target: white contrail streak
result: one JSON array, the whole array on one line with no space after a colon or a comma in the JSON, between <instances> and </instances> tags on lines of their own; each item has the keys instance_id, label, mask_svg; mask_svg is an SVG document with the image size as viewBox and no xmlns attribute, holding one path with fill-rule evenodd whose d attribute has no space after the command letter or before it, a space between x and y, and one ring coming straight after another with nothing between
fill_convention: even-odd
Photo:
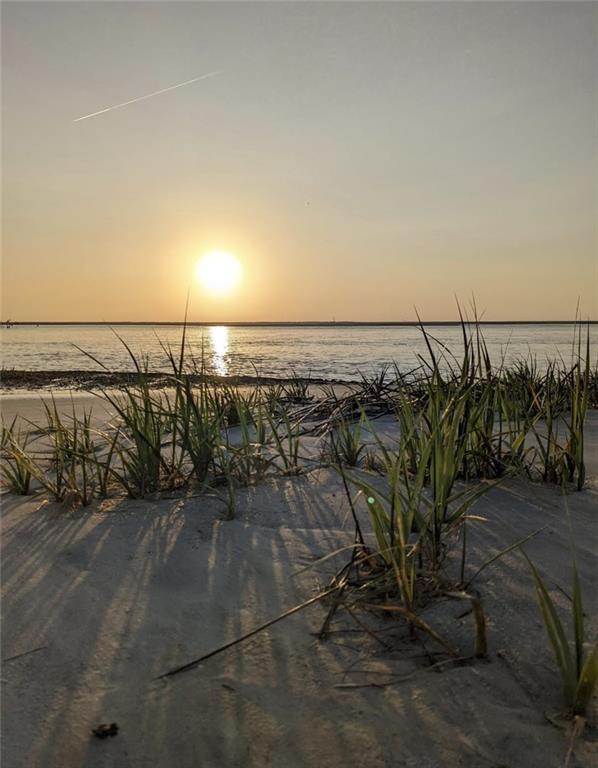
<instances>
[{"instance_id":1,"label":"white contrail streak","mask_svg":"<svg viewBox=\"0 0 598 768\"><path fill-rule=\"evenodd\" d=\"M110 106L95 112L74 119L73 122L82 121L99 115L155 96L199 81L213 77L221 74L224 70L218 70L203 75L156 91L115 105Z\"/></svg>"}]
</instances>

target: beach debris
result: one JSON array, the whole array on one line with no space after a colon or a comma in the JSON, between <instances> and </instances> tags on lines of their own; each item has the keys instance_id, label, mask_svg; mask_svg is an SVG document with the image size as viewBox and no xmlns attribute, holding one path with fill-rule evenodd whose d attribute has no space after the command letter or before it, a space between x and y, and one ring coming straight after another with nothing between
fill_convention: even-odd
<instances>
[{"instance_id":1,"label":"beach debris","mask_svg":"<svg viewBox=\"0 0 598 768\"><path fill-rule=\"evenodd\" d=\"M119 727L117 723L113 722L114 723L108 724L103 723L91 730L94 736L100 739L104 739L108 737L112 737L118 735Z\"/></svg>"},{"instance_id":2,"label":"beach debris","mask_svg":"<svg viewBox=\"0 0 598 768\"><path fill-rule=\"evenodd\" d=\"M41 650L47 649L49 647L46 645L40 646L13 656L6 658L2 660L2 665L9 662L23 657Z\"/></svg>"},{"instance_id":3,"label":"beach debris","mask_svg":"<svg viewBox=\"0 0 598 768\"><path fill-rule=\"evenodd\" d=\"M256 635L281 620L321 600L337 591L338 586L335 586L323 592L286 611L278 616L257 627L249 632L217 648L190 662L178 667L172 669L154 678L156 680L171 677L186 671L196 668L202 662Z\"/></svg>"}]
</instances>

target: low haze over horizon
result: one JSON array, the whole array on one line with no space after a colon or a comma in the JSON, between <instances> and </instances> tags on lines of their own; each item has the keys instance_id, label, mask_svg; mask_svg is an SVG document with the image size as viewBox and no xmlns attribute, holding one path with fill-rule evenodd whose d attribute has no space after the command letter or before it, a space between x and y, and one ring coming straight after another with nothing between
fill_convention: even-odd
<instances>
[{"instance_id":1,"label":"low haze over horizon","mask_svg":"<svg viewBox=\"0 0 598 768\"><path fill-rule=\"evenodd\" d=\"M160 2L104 3L2 3L2 183L3 201L2 318L17 321L176 321L182 318L190 287L190 321L413 321L416 307L425 321L457 319L455 294L466 307L473 294L486 320L573 320L579 298L582 318L598 319L598 5L594 3L214 3Z\"/></svg>"}]
</instances>

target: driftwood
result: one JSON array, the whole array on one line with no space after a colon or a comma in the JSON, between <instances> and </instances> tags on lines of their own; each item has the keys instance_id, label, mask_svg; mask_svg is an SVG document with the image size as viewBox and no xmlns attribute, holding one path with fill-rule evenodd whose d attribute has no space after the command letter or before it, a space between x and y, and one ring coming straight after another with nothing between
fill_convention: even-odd
<instances>
[{"instance_id":1,"label":"driftwood","mask_svg":"<svg viewBox=\"0 0 598 768\"><path fill-rule=\"evenodd\" d=\"M186 671L196 668L199 664L252 637L285 618L325 598L338 590L340 586L334 586L294 607L243 635L185 664L167 671L156 677L155 680L171 677Z\"/></svg>"}]
</instances>

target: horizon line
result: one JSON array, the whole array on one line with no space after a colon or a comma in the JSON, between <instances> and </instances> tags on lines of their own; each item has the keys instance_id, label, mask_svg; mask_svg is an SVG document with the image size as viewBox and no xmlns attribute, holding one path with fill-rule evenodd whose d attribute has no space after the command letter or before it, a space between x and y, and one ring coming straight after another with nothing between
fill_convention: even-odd
<instances>
[{"instance_id":1,"label":"horizon line","mask_svg":"<svg viewBox=\"0 0 598 768\"><path fill-rule=\"evenodd\" d=\"M30 320L14 321L10 319L0 321L0 325L7 327L17 326L66 325L123 326L174 326L203 327L221 326L238 327L291 327L295 326L330 327L342 326L347 327L370 326L377 327L390 326L402 327L436 326L461 326L461 320L384 321L334 320L330 321L316 320L284 321L280 320L268 321L186 321L142 321L120 320L106 321L80 320L74 321L52 320ZM598 320L587 319L581 320L503 320L467 319L463 320L467 324L494 325L536 325L563 324L572 325L580 323L593 325L598 324Z\"/></svg>"}]
</instances>

